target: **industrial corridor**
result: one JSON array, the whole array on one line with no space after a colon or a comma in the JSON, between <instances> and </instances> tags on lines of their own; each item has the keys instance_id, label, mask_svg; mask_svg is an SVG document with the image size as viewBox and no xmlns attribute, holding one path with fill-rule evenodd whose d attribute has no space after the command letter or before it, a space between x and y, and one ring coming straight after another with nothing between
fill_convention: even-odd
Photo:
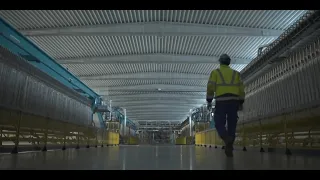
<instances>
[{"instance_id":1,"label":"industrial corridor","mask_svg":"<svg viewBox=\"0 0 320 180\"><path fill-rule=\"evenodd\" d=\"M316 10L0 10L0 170L18 169L41 170L225 170L291 170L320 169L320 11ZM235 95L236 103L241 102L234 110L233 136L224 137L221 132L221 108L221 98L215 89L212 103L208 101L209 83L215 88L224 86L242 88L244 100ZM222 68L231 68L230 83L226 83L228 78L221 72ZM231 132L231 115L224 115L227 120L226 131ZM213 72L219 73L221 82L211 80Z\"/></svg>"}]
</instances>

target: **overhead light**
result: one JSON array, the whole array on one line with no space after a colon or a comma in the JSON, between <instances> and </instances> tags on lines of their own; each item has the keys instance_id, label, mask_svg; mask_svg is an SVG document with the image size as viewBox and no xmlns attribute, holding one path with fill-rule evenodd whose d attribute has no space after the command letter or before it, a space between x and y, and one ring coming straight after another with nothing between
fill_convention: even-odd
<instances>
[{"instance_id":1,"label":"overhead light","mask_svg":"<svg viewBox=\"0 0 320 180\"><path fill-rule=\"evenodd\" d=\"M161 88L159 88L156 90L161 91Z\"/></svg>"}]
</instances>

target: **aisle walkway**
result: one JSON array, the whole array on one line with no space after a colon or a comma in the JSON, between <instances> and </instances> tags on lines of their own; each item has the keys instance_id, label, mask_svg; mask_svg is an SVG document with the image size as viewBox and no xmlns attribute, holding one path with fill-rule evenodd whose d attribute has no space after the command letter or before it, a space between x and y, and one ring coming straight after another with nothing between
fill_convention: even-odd
<instances>
[{"instance_id":1,"label":"aisle walkway","mask_svg":"<svg viewBox=\"0 0 320 180\"><path fill-rule=\"evenodd\" d=\"M98 170L120 169L124 170L131 169L155 169L162 170L166 169L177 170L193 170L202 169L213 170L234 169L238 170L247 169L320 169L320 157L314 157L292 156L288 158L285 155L273 153L263 153L248 151L249 152L236 151L233 159L226 158L222 150L219 149L189 146L154 146L143 145L139 146L126 146L83 149L77 150L71 149L64 151L49 151L45 153L37 152L22 153L17 155L5 154L0 154L0 169L72 169L89 170L93 169Z\"/></svg>"}]
</instances>

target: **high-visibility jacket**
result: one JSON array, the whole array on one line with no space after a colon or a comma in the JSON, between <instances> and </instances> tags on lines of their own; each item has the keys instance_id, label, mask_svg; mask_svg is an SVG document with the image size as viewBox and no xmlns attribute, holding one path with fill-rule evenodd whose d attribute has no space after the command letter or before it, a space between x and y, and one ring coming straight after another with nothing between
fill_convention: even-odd
<instances>
[{"instance_id":1,"label":"high-visibility jacket","mask_svg":"<svg viewBox=\"0 0 320 180\"><path fill-rule=\"evenodd\" d=\"M207 101L211 103L214 97L216 101L238 100L243 101L245 96L244 87L243 83L240 77L240 73L230 68L229 66L225 65L220 65L220 68L218 69L213 70L210 75L207 86Z\"/></svg>"}]
</instances>

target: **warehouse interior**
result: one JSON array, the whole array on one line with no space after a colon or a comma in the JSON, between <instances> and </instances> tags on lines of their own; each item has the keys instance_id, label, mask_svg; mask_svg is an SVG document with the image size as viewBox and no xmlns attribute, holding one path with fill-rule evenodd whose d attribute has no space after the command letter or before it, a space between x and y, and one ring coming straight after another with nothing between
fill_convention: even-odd
<instances>
[{"instance_id":1,"label":"warehouse interior","mask_svg":"<svg viewBox=\"0 0 320 180\"><path fill-rule=\"evenodd\" d=\"M110 170L147 169L198 170L202 169L215 170L266 169L319 169L320 127L319 119L320 115L320 11L316 10L0 10L0 169L71 169L90 170L97 169ZM219 67L218 57L225 52L231 57L230 67L240 73L245 86L246 95L243 110L238 112L237 135L233 158L226 158L223 150L224 146L215 129L212 111L207 111L206 94L208 79L211 71Z\"/></svg>"}]
</instances>

